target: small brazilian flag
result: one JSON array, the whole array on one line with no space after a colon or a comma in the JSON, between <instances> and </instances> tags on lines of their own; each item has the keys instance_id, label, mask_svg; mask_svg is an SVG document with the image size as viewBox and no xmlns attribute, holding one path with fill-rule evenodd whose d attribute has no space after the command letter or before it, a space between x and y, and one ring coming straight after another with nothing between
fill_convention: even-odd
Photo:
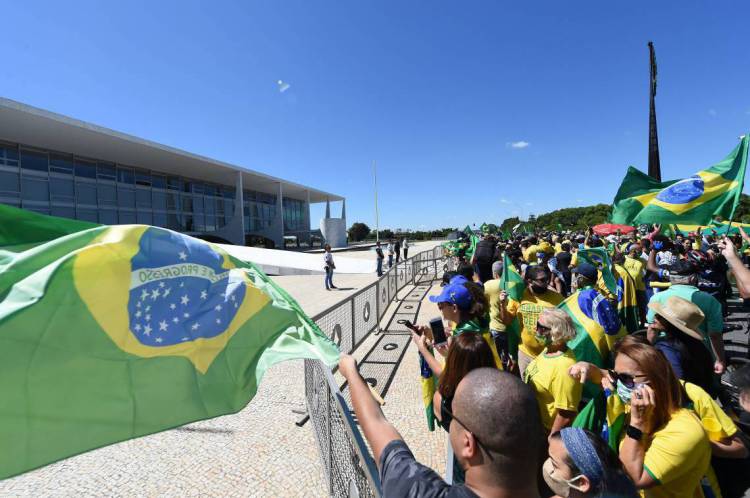
<instances>
[{"instance_id":1,"label":"small brazilian flag","mask_svg":"<svg viewBox=\"0 0 750 498\"><path fill-rule=\"evenodd\" d=\"M267 368L285 359L312 358L333 366L340 356L337 348L304 313L295 301L252 264L233 258L218 246L165 229L140 225L105 226L39 215L0 204L0 442L0 480L94 448L241 410L252 399Z\"/></svg>"},{"instance_id":2,"label":"small brazilian flag","mask_svg":"<svg viewBox=\"0 0 750 498\"><path fill-rule=\"evenodd\" d=\"M470 261L474 254L479 239L471 228L468 224L464 230L465 234L469 237L469 246L465 252L465 257L466 261Z\"/></svg>"},{"instance_id":3,"label":"small brazilian flag","mask_svg":"<svg viewBox=\"0 0 750 498\"><path fill-rule=\"evenodd\" d=\"M516 269L507 253L505 253L503 263L503 270L500 281L500 286L502 290L506 291L510 299L519 302L522 300L525 289L525 283L523 279ZM517 359L518 346L520 342L521 327L519 318L517 315L513 320L511 324L506 327L506 331L508 342L509 352L514 359Z\"/></svg>"},{"instance_id":4,"label":"small brazilian flag","mask_svg":"<svg viewBox=\"0 0 750 498\"><path fill-rule=\"evenodd\" d=\"M607 289L601 289L608 291L611 296L615 297L617 293L617 282L611 270L612 267L610 258L606 249L601 247L582 249L577 252L577 263L586 262L597 268L599 272L599 278Z\"/></svg>"},{"instance_id":5,"label":"small brazilian flag","mask_svg":"<svg viewBox=\"0 0 750 498\"><path fill-rule=\"evenodd\" d=\"M732 220L743 189L747 161L749 136L745 135L731 153L720 162L686 179L661 182L630 166L614 200L611 221L618 224L636 225L645 223L709 225L716 215Z\"/></svg>"}]
</instances>

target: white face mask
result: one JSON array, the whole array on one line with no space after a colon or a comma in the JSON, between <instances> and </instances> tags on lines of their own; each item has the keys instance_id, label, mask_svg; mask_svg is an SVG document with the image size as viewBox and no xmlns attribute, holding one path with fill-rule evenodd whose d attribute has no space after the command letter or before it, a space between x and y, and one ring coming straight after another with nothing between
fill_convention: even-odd
<instances>
[{"instance_id":1,"label":"white face mask","mask_svg":"<svg viewBox=\"0 0 750 498\"><path fill-rule=\"evenodd\" d=\"M571 488L581 492L581 488L571 483L579 479L584 476L582 474L567 480L556 476L554 474L556 470L550 458L548 458L543 465L543 478L552 491L561 497L566 498L570 495Z\"/></svg>"}]
</instances>

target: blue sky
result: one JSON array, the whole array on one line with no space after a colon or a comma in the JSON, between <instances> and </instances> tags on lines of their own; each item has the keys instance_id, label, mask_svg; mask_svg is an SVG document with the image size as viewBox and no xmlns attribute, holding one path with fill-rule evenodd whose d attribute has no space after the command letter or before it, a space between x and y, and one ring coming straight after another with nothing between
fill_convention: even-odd
<instances>
[{"instance_id":1,"label":"blue sky","mask_svg":"<svg viewBox=\"0 0 750 498\"><path fill-rule=\"evenodd\" d=\"M283 1L5 2L0 92L2 96L346 196L348 222L363 221L374 227L372 160L377 160L381 227L428 228L500 221L506 217L599 202L611 202L628 165L646 168L648 121L648 39L655 42L660 73L657 101L663 178L685 177L721 159L735 146L738 135L750 131L750 60L747 37L748 2L700 1L563 2L435 1Z\"/></svg>"}]
</instances>

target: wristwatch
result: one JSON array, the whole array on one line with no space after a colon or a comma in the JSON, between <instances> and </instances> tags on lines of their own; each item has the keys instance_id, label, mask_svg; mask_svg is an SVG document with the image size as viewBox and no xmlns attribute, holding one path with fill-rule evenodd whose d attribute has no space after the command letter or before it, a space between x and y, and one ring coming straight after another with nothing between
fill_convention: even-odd
<instances>
[{"instance_id":1,"label":"wristwatch","mask_svg":"<svg viewBox=\"0 0 750 498\"><path fill-rule=\"evenodd\" d=\"M641 440L643 436L643 432L639 429L631 425L628 425L625 432L627 436L637 441Z\"/></svg>"}]
</instances>

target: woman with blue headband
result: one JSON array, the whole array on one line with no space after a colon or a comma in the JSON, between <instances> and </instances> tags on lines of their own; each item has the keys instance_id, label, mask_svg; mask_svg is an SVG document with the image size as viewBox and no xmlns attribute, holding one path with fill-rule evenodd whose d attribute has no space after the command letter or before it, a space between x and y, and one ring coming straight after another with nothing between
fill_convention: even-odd
<instances>
[{"instance_id":1,"label":"woman with blue headband","mask_svg":"<svg viewBox=\"0 0 750 498\"><path fill-rule=\"evenodd\" d=\"M560 497L597 497L628 498L638 496L634 484L625 472L619 459L603 440L594 434L579 428L565 428L551 435L549 442L549 457L543 465L543 476L550 489Z\"/></svg>"}]
</instances>

